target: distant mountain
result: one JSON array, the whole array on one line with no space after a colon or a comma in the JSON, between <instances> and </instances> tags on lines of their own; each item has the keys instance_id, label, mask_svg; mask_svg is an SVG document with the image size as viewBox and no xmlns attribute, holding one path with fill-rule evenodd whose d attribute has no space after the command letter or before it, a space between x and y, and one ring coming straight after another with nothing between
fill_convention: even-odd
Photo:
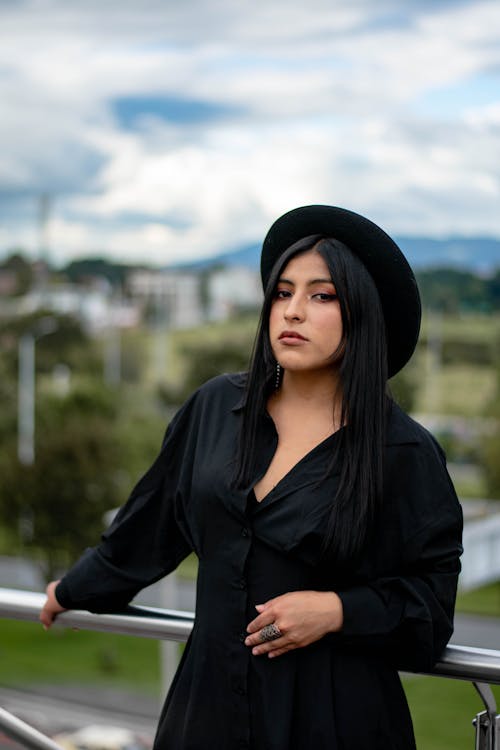
<instances>
[{"instance_id":1,"label":"distant mountain","mask_svg":"<svg viewBox=\"0 0 500 750\"><path fill-rule=\"evenodd\" d=\"M261 246L256 244L242 246L236 249L195 261L181 262L167 265L169 269L199 271L217 266L242 266L254 269L259 267Z\"/></svg>"},{"instance_id":2,"label":"distant mountain","mask_svg":"<svg viewBox=\"0 0 500 750\"><path fill-rule=\"evenodd\" d=\"M402 237L395 239L414 268L428 268L442 266L454 267L481 273L488 272L500 267L500 239L485 237L462 237L458 236L440 240L420 237Z\"/></svg>"},{"instance_id":3,"label":"distant mountain","mask_svg":"<svg viewBox=\"0 0 500 750\"><path fill-rule=\"evenodd\" d=\"M402 237L394 238L414 268L454 267L483 274L500 267L500 239L485 237L453 237L445 239L436 239L421 237ZM260 252L261 246L257 244L248 244L227 252L202 260L189 263L178 263L168 268L199 270L207 269L217 265L242 266L258 269L260 260Z\"/></svg>"}]
</instances>

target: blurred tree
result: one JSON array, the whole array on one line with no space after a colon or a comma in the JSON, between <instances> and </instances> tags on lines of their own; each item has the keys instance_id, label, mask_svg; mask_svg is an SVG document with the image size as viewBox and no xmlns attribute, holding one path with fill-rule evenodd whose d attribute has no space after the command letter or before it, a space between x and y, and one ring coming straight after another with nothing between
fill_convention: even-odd
<instances>
[{"instance_id":1,"label":"blurred tree","mask_svg":"<svg viewBox=\"0 0 500 750\"><path fill-rule=\"evenodd\" d=\"M480 454L480 462L484 470L487 492L489 498L500 500L500 363L497 367L497 381L496 396L488 412L488 416L493 420L495 425L493 433L483 439Z\"/></svg>"},{"instance_id":2,"label":"blurred tree","mask_svg":"<svg viewBox=\"0 0 500 750\"><path fill-rule=\"evenodd\" d=\"M418 388L416 371L413 365L409 363L406 367L390 380L389 386L390 392L394 399L405 411L409 412L414 409L417 392Z\"/></svg>"},{"instance_id":3,"label":"blurred tree","mask_svg":"<svg viewBox=\"0 0 500 750\"><path fill-rule=\"evenodd\" d=\"M221 373L244 371L248 369L254 334L252 330L247 335L238 340L231 339L223 339L211 342L198 342L194 344L185 344L182 349L182 354L185 360L185 375L181 387L175 388L169 387L164 384L159 388L159 394L162 401L169 406L176 406L182 403L196 389L203 383ZM390 391L397 402L407 411L411 411L414 406L417 390L417 370L409 364L405 369L390 381Z\"/></svg>"},{"instance_id":4,"label":"blurred tree","mask_svg":"<svg viewBox=\"0 0 500 750\"><path fill-rule=\"evenodd\" d=\"M12 377L17 377L18 361L18 348L19 338L25 333L36 330L37 324L40 319L49 317L55 321L57 325L53 333L44 337L42 342L36 347L36 368L38 373L50 373L57 364L63 363L81 375L88 374L94 376L96 372L103 372L102 354L98 343L87 335L78 321L71 316L55 314L47 311L39 311L25 316L0 320L0 335L1 357L6 368Z\"/></svg>"},{"instance_id":5,"label":"blurred tree","mask_svg":"<svg viewBox=\"0 0 500 750\"><path fill-rule=\"evenodd\" d=\"M419 270L416 275L424 306L434 310L440 310L446 313L455 314L461 312L490 312L499 309L500 296L499 291L499 271L495 272L492 276L484 278L466 270L444 267Z\"/></svg>"},{"instance_id":6,"label":"blurred tree","mask_svg":"<svg viewBox=\"0 0 500 750\"><path fill-rule=\"evenodd\" d=\"M121 460L117 439L118 405L116 394L101 387L87 386L77 388L64 398L46 394L37 403L36 459L33 466L21 466L17 459L15 434L7 436L4 430L0 458L0 472L3 480L0 486L0 522L14 536L21 531L24 552L30 549L40 561L45 575L49 579L62 569L87 546L96 542L103 527L103 514L123 501L123 490L119 472Z\"/></svg>"},{"instance_id":7,"label":"blurred tree","mask_svg":"<svg viewBox=\"0 0 500 750\"><path fill-rule=\"evenodd\" d=\"M90 257L72 261L69 264L62 268L61 273L73 283L84 283L96 278L104 278L114 286L122 285L126 278L128 272L135 267L112 262L104 258L92 258Z\"/></svg>"},{"instance_id":8,"label":"blurred tree","mask_svg":"<svg viewBox=\"0 0 500 750\"><path fill-rule=\"evenodd\" d=\"M36 401L35 462L33 466L20 466L17 454L17 363L19 338L25 331L35 331L43 312L25 317L0 321L0 475L0 520L8 553L28 554L38 560L48 578L67 566L88 544L95 544L104 525L103 514L123 503L134 483L156 456L165 427L166 415L141 384L107 387L103 385L103 354L100 342L89 338L73 318L50 314L57 322L57 329L36 344ZM139 381L145 361L142 338L138 336L123 342L122 382ZM57 387L50 376L61 363L70 367L74 374L69 391Z\"/></svg>"},{"instance_id":9,"label":"blurred tree","mask_svg":"<svg viewBox=\"0 0 500 750\"><path fill-rule=\"evenodd\" d=\"M15 285L15 295L21 295L29 291L33 283L34 275L32 264L26 260L20 251L14 251L9 257L0 264L0 268L10 271L14 274L16 280Z\"/></svg>"},{"instance_id":10,"label":"blurred tree","mask_svg":"<svg viewBox=\"0 0 500 750\"><path fill-rule=\"evenodd\" d=\"M181 386L177 388L172 388L165 385L160 386L159 393L161 400L168 405L178 405L184 402L188 396L202 384L213 377L223 373L243 371L248 369L252 340L242 336L241 340L227 340L223 339L212 342L199 342L195 344L183 345L182 354L185 360L185 375Z\"/></svg>"},{"instance_id":11,"label":"blurred tree","mask_svg":"<svg viewBox=\"0 0 500 750\"><path fill-rule=\"evenodd\" d=\"M491 300L492 309L496 310L500 310L500 269L497 269L493 275L488 279L486 281L488 298Z\"/></svg>"}]
</instances>

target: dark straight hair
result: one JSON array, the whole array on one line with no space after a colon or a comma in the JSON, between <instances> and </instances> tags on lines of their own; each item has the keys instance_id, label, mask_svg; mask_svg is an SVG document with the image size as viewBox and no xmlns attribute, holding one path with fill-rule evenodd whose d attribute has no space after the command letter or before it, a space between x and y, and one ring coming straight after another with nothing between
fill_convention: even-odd
<instances>
[{"instance_id":1,"label":"dark straight hair","mask_svg":"<svg viewBox=\"0 0 500 750\"><path fill-rule=\"evenodd\" d=\"M278 280L284 267L293 257L310 250L317 251L326 263L338 296L343 326L341 342L332 359L332 366L338 369L341 405L341 428L335 441L330 464L325 470L325 476L337 466L340 474L338 488L332 503L324 544L324 555L341 565L356 558L361 551L376 510L382 499L384 437L388 400L386 396L387 360L385 324L378 292L372 278L361 261L346 245L335 239L313 235L297 241L282 254L273 268L266 287L261 315L248 374L246 400L237 450L235 482L239 487L249 487L255 476L259 423L265 413L268 399L276 386L276 362L269 337L269 319Z\"/></svg>"}]
</instances>

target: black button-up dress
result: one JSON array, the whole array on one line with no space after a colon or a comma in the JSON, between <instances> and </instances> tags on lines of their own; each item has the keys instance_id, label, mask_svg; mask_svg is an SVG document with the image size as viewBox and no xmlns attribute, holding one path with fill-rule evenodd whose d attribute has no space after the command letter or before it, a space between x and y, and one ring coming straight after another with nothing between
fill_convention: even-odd
<instances>
[{"instance_id":1,"label":"black button-up dress","mask_svg":"<svg viewBox=\"0 0 500 750\"><path fill-rule=\"evenodd\" d=\"M86 552L59 584L56 595L63 606L101 612L121 609L142 588L172 571L193 550L199 559L195 624L160 718L154 750L372 750L408 750L414 747L413 730L397 669L429 670L450 638L461 547L462 514L439 447L429 433L393 405L387 433L384 503L361 560L341 575L321 560L321 542L338 479L336 472L325 478L337 435L329 437L305 456L258 505L252 499L252 486L232 489L234 451L241 421L244 375L220 376L197 390L170 423L159 457L138 484L97 547ZM271 660L264 656L253 656L244 643L247 623L256 616L255 605L285 592L310 589L338 591L344 605L343 631ZM256 482L265 472L277 447L277 433L269 416L261 422Z\"/></svg>"}]
</instances>

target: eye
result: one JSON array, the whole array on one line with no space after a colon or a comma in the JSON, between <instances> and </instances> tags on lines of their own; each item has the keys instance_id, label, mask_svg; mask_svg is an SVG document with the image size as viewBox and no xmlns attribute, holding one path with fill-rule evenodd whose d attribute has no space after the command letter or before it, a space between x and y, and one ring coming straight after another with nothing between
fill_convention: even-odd
<instances>
[{"instance_id":1,"label":"eye","mask_svg":"<svg viewBox=\"0 0 500 750\"><path fill-rule=\"evenodd\" d=\"M277 289L275 293L275 299L283 299L287 298L291 296L291 292L289 290L283 289Z\"/></svg>"},{"instance_id":2,"label":"eye","mask_svg":"<svg viewBox=\"0 0 500 750\"><path fill-rule=\"evenodd\" d=\"M327 302L336 300L338 298L337 294L333 293L329 293L323 292L321 293L316 293L313 297L318 299L322 302Z\"/></svg>"}]
</instances>

